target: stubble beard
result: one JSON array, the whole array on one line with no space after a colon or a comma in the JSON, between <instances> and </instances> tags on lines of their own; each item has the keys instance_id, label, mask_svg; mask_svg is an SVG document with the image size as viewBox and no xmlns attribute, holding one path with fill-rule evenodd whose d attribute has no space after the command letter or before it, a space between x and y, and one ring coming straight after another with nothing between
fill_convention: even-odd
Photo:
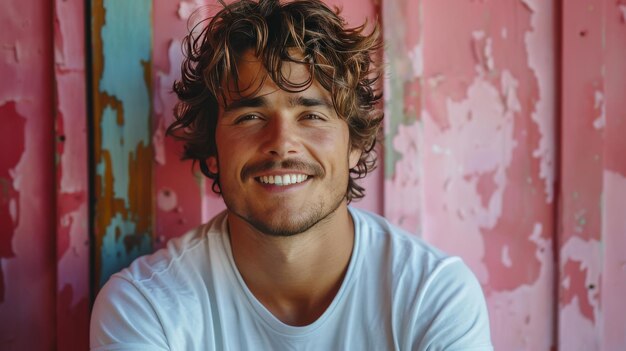
<instances>
[{"instance_id":1,"label":"stubble beard","mask_svg":"<svg viewBox=\"0 0 626 351\"><path fill-rule=\"evenodd\" d=\"M325 202L318 203L316 208L305 211L304 216L297 218L288 218L281 220L274 220L282 214L278 214L271 218L267 219L262 218L252 210L248 209L242 212L234 202L229 201L228 196L223 196L224 201L229 212L242 219L259 232L268 236L281 237L289 237L306 232L316 226L330 219L345 200L345 195L336 190L337 195L333 197L330 206L325 206Z\"/></svg>"}]
</instances>

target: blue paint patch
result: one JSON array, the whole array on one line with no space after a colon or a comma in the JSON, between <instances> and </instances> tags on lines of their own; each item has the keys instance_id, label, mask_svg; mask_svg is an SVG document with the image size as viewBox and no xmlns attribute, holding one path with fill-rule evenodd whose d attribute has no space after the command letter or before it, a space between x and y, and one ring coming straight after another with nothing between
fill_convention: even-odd
<instances>
[{"instance_id":1,"label":"blue paint patch","mask_svg":"<svg viewBox=\"0 0 626 351\"><path fill-rule=\"evenodd\" d=\"M149 233L143 233L141 236L141 242L133 247L134 248L127 253L123 238L126 236L135 234L136 227L134 222L125 219L118 213L111 221L103 238L101 249L102 268L100 274L100 287L104 284L111 275L126 267L136 258L141 255L147 254L151 252L151 242ZM116 241L116 232L120 233L119 237Z\"/></svg>"},{"instance_id":2,"label":"blue paint patch","mask_svg":"<svg viewBox=\"0 0 626 351\"><path fill-rule=\"evenodd\" d=\"M128 201L129 185L129 169L128 171L129 158L133 151L126 150L123 142L124 126L117 125L117 112L107 105L102 114L101 126L102 136L103 134L101 147L103 151L109 151L111 158L111 163L113 178L113 197L120 199L124 199L126 208L130 206ZM105 166L104 162L100 162L97 166L96 173L104 177L105 171Z\"/></svg>"},{"instance_id":3,"label":"blue paint patch","mask_svg":"<svg viewBox=\"0 0 626 351\"><path fill-rule=\"evenodd\" d=\"M103 74L98 86L100 91L114 97L122 103L124 122L122 126L118 125L115 112L109 108L104 109L101 123L102 139L102 148L111 152L114 182L115 196L125 200L126 206L129 206L128 191L129 159L137 159L135 151L142 141L144 145L150 145L150 103L150 89L145 80L143 62L149 62L151 58L151 12L152 2L145 0L104 0L105 22L101 30L103 57Z\"/></svg>"},{"instance_id":4,"label":"blue paint patch","mask_svg":"<svg viewBox=\"0 0 626 351\"><path fill-rule=\"evenodd\" d=\"M101 143L101 152L110 154L113 198L124 201L124 209L113 215L104 232L100 249L101 265L99 275L100 285L104 284L112 274L129 265L136 257L151 252L151 232L137 233L136 214L132 212L130 206L130 195L134 189L129 189L132 163L137 161L137 149L151 144L151 110L150 87L146 81L145 67L151 60L152 32L152 0L104 0L103 5L105 16L104 23L99 33L101 37L103 70L98 85L99 93L108 95L119 104L105 106L102 112L100 123ZM96 174L103 178L108 170L106 164L101 160L96 166ZM138 181L150 180L152 170L148 168ZM123 116L123 121L118 121L118 115ZM125 244L126 240L132 240L132 244Z\"/></svg>"}]
</instances>

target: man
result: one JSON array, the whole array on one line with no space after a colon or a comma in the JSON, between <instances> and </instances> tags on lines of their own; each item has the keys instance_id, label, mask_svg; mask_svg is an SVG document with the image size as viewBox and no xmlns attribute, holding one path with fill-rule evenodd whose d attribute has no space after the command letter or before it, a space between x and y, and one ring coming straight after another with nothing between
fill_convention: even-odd
<instances>
[{"instance_id":1,"label":"man","mask_svg":"<svg viewBox=\"0 0 626 351\"><path fill-rule=\"evenodd\" d=\"M447 256L373 214L347 207L349 201L362 197L365 191L355 181L374 167L372 151L383 115L375 107L380 97L374 88L378 77L370 57L379 49L378 28L365 35L364 26L348 29L340 17L318 0L305 0L279 4L277 0L239 1L225 6L199 34L186 37L182 80L173 87L180 100L175 112L177 118L168 131L186 142L185 156L198 162L203 173L214 180L213 189L222 194L227 210L193 232L170 242L166 249L139 259L109 280L97 298L92 315L91 348L99 350L491 350L487 313L479 284L460 259Z\"/></svg>"}]
</instances>

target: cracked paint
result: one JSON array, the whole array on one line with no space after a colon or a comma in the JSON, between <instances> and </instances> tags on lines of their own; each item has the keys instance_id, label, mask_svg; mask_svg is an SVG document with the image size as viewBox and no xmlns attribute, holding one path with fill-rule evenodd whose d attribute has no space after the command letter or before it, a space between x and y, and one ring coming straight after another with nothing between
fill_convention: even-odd
<instances>
[{"instance_id":1,"label":"cracked paint","mask_svg":"<svg viewBox=\"0 0 626 351\"><path fill-rule=\"evenodd\" d=\"M421 147L421 126L418 121L409 125L399 124L398 131L394 138L393 143L395 150L400 150L401 157L395 164L395 169L392 177L385 180L385 190L387 194L391 193L394 194L393 200L388 202L385 211L387 219L413 233L420 234L420 226L421 220L418 208L420 199L415 195L420 193L420 168L419 155L418 151Z\"/></svg>"},{"instance_id":2,"label":"cracked paint","mask_svg":"<svg viewBox=\"0 0 626 351\"><path fill-rule=\"evenodd\" d=\"M420 163L423 146L421 114L421 82L424 72L423 47L421 41L420 18L421 8L410 1L383 2L383 34L386 42L384 56L387 73L384 80L385 117L384 124L384 190L383 201L384 215L394 223L413 233L421 234L421 217L422 191ZM385 30L388 23L396 23L392 31Z\"/></svg>"},{"instance_id":3,"label":"cracked paint","mask_svg":"<svg viewBox=\"0 0 626 351\"><path fill-rule=\"evenodd\" d=\"M553 350L552 340L545 337L538 337L546 334L551 335L554 329L553 319L545 317L547 312L553 309L555 298L553 291L553 283L554 272L552 240L545 238L544 229L541 223L535 223L529 238L535 245L534 256L541 263L539 277L531 284L523 284L510 291L495 291L490 294L487 300L490 317L492 338L506 340L506 350ZM572 350L566 348L562 350Z\"/></svg>"},{"instance_id":4,"label":"cracked paint","mask_svg":"<svg viewBox=\"0 0 626 351\"><path fill-rule=\"evenodd\" d=\"M189 161L181 163L180 158L183 150L182 144L165 135L165 130L173 120L172 112L177 99L172 90L173 83L180 78L180 68L183 58L181 47L181 40L187 33L187 20L195 8L201 4L195 1L173 1L154 3L154 17L159 19L160 25L153 28L153 41L154 45L153 60L153 105L154 115L152 121L153 131L154 167L154 182L156 201L155 224L155 248L163 247L170 238L176 237L196 226L203 221L203 198L206 192L203 178L197 179ZM207 207L222 209L220 198L216 197Z\"/></svg>"},{"instance_id":5,"label":"cracked paint","mask_svg":"<svg viewBox=\"0 0 626 351\"><path fill-rule=\"evenodd\" d=\"M542 4L532 1L475 2L412 1L428 15L420 21L424 84L420 85L422 126L420 137L422 157L413 160L423 165L420 182L421 202L405 211L418 210L422 236L445 251L461 256L474 272L483 286L492 320L492 335L495 349L549 350L554 344L554 318L550 305L554 300L552 235L553 231L555 156L554 114L556 98L552 91L555 87L553 71L555 67L553 10L550 3ZM397 20L392 19L394 33ZM420 199L417 191L413 196Z\"/></svg>"},{"instance_id":6,"label":"cracked paint","mask_svg":"<svg viewBox=\"0 0 626 351\"><path fill-rule=\"evenodd\" d=\"M381 201L386 217L465 260L476 273L486 293L495 350L623 350L626 346L626 306L622 302L626 286L626 224L622 210L626 192L624 71L626 6L624 0L612 2L543 2L536 0L477 1L421 0L375 1L364 7L362 2L333 0L328 3L342 7L350 22L357 24L383 5L386 48L384 173L367 177L368 198L358 204L380 212ZM6 5L0 15L0 73L10 83L0 87L0 112L16 123L0 141L12 141L0 159L0 270L0 315L18 315L50 328L38 332L39 338L20 338L24 324L3 320L0 324L0 349L44 349L56 342L56 348L66 350L82 331L88 306L86 274L89 251L86 223L88 204L84 174L86 162L85 126L79 122L84 110L83 26L76 21L80 0L56 1L46 7L29 0ZM157 248L224 208L221 199L210 191L210 184L189 163L179 164L181 145L164 136L176 98L170 91L173 81L178 78L181 59L180 40L185 34L189 15L206 0L154 2L152 14L146 1L124 2L93 0L94 54L96 135L96 215L97 277L100 281L141 253L151 251L151 236ZM555 38L554 10L562 8L562 38ZM555 64L556 42L563 42L561 68ZM556 70L562 71L561 93L554 79ZM563 95L561 110L556 109L556 93ZM562 206L557 212L554 199L558 193ZM22 276L36 276L41 279L25 282ZM134 26L120 31L116 26L130 23ZM154 181L142 171L154 169ZM60 16L48 16L53 5ZM564 116L556 124L556 112ZM56 240L49 232L56 227ZM57 141L50 140L54 128ZM115 54L120 49L130 56ZM555 267L555 250L560 258Z\"/></svg>"},{"instance_id":7,"label":"cracked paint","mask_svg":"<svg viewBox=\"0 0 626 351\"><path fill-rule=\"evenodd\" d=\"M427 177L424 193L429 201L425 205L429 214L424 223L425 238L450 252L459 252L460 247L456 243L463 242L463 258L474 270L481 282L485 283L489 282L488 271L482 261L484 255L481 228L492 228L501 214L503 192L506 185L506 170L511 161L512 152L516 145L512 140L515 113L519 111L519 103L515 97L515 83L513 79L507 80L503 90L507 93L509 86L513 89L512 96L505 98L499 89L483 78L476 78L475 82L469 87L467 100L456 102L448 98L447 111L449 127L442 131L434 127L426 138L426 144L436 145L448 151L442 154L428 153L424 161L431 170L445 170L445 177ZM489 193L479 194L478 182L484 177L491 177L492 183ZM425 120L426 126L435 126L427 113ZM433 233L449 233L444 237ZM450 213L458 215L451 218Z\"/></svg>"},{"instance_id":8,"label":"cracked paint","mask_svg":"<svg viewBox=\"0 0 626 351\"><path fill-rule=\"evenodd\" d=\"M150 252L152 233L152 162L153 158L150 132L151 128L151 32L151 1L116 2L108 0L94 0L92 5L94 26L93 42L94 46L95 123L96 201L96 270L98 285L104 284L109 276L127 265L139 255Z\"/></svg>"},{"instance_id":9,"label":"cracked paint","mask_svg":"<svg viewBox=\"0 0 626 351\"><path fill-rule=\"evenodd\" d=\"M602 250L599 241L593 239L586 241L578 237L571 237L561 248L561 256L565 257L566 261L562 264L561 271L561 282L560 303L563 307L571 303L575 296L579 307L578 308L584 318L590 320L593 324L597 319L600 313L599 292L600 288L601 262ZM562 319L561 331L570 330L569 324L571 320ZM585 287L581 290L579 287Z\"/></svg>"},{"instance_id":10,"label":"cracked paint","mask_svg":"<svg viewBox=\"0 0 626 351\"><path fill-rule=\"evenodd\" d=\"M554 138L555 132L555 121L552 117L556 111L556 87L553 72L556 65L554 51L546 49L556 47L556 43L552 21L554 17L553 4L550 2L534 0L521 0L532 10L531 21L531 29L525 33L524 38L528 55L528 67L532 70L537 81L539 97L534 104L534 109L531 116L532 121L537 124L540 136L538 144L532 155L540 160L540 167L539 176L544 182L544 190L547 203L553 203L554 198L556 143Z\"/></svg>"}]
</instances>

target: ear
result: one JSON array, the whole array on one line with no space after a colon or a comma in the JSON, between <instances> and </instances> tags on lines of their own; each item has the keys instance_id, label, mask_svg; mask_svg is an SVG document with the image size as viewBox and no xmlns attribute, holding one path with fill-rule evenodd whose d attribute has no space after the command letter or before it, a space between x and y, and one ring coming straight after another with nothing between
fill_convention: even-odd
<instances>
[{"instance_id":1,"label":"ear","mask_svg":"<svg viewBox=\"0 0 626 351\"><path fill-rule=\"evenodd\" d=\"M210 156L207 160L207 165L210 172L214 174L218 174L219 173L219 169L218 165L217 158L216 156Z\"/></svg>"},{"instance_id":2,"label":"ear","mask_svg":"<svg viewBox=\"0 0 626 351\"><path fill-rule=\"evenodd\" d=\"M360 159L362 154L362 150L357 148L351 148L349 155L349 169L352 169L356 167Z\"/></svg>"}]
</instances>

